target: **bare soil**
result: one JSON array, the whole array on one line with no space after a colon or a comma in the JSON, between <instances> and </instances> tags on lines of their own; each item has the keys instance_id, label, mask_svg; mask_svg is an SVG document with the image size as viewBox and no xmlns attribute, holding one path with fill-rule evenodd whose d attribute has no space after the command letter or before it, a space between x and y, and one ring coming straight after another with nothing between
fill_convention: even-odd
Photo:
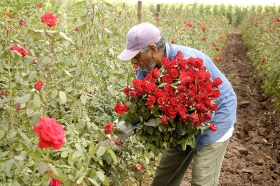
<instances>
[{"instance_id":1,"label":"bare soil","mask_svg":"<svg viewBox=\"0 0 280 186\"><path fill-rule=\"evenodd\" d=\"M219 186L276 186L280 185L280 114L274 111L271 100L271 96L265 95L262 87L263 81L255 75L253 66L249 59L245 58L248 51L244 46L241 33L230 33L227 38L226 45L223 52L223 60L218 62L217 66L227 77L233 86L238 98L237 119L234 133L230 140L223 164L220 177ZM181 186L189 186L191 178L191 167L187 172Z\"/></svg>"}]
</instances>

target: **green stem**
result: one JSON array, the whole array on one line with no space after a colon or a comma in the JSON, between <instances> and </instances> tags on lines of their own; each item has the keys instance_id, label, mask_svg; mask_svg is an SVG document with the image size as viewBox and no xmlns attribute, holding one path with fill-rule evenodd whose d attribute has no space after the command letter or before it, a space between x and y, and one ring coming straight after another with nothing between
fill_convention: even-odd
<instances>
[{"instance_id":1,"label":"green stem","mask_svg":"<svg viewBox=\"0 0 280 186\"><path fill-rule=\"evenodd\" d=\"M48 64L47 67L47 72L46 70L47 75L45 85L45 91L46 101L47 99L47 98L49 87L50 76L51 64ZM52 60L52 55L54 47L54 38L51 39L49 50L50 52L50 57ZM47 114L47 110L48 102L45 102L43 110L43 116L44 118Z\"/></svg>"}]
</instances>

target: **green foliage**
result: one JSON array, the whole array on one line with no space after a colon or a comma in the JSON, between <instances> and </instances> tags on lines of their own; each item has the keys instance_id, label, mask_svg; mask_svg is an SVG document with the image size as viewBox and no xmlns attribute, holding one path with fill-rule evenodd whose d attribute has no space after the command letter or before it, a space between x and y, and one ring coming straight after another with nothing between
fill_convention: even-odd
<instances>
[{"instance_id":1,"label":"green foliage","mask_svg":"<svg viewBox=\"0 0 280 186\"><path fill-rule=\"evenodd\" d=\"M253 63L256 70L255 75L260 78L264 80L264 84L263 88L267 94L273 95L272 100L279 109L280 107L280 80L279 82L280 77L278 72L280 71L279 56L280 44L279 46L280 28L279 30L280 22L280 16L275 14L275 7L265 7L265 14L253 13L247 15L242 25L243 40L245 41L245 45L250 48L250 53L248 53L248 57L250 58Z\"/></svg>"}]
</instances>

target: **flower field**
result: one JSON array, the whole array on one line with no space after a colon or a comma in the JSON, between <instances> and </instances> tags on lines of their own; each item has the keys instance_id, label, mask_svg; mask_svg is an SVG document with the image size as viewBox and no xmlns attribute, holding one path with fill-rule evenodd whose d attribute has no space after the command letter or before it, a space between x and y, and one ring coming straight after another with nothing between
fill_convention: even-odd
<instances>
[{"instance_id":1,"label":"flower field","mask_svg":"<svg viewBox=\"0 0 280 186\"><path fill-rule=\"evenodd\" d=\"M19 2L12 0L5 0L0 2L0 54L1 58L0 69L0 147L0 185L98 185L140 185L149 182L152 178L161 152L156 149L148 149L144 141L139 141L134 137L119 143L104 146L100 142L112 139L118 132L113 121L121 118L114 110L115 104L125 99L124 88L131 83L135 76L135 69L130 62L120 61L117 56L125 46L125 36L129 28L138 23L137 16L137 9L135 4L118 4L102 1L63 1L59 2L54 0ZM238 26L242 33L245 44L250 50L248 57L253 63L256 70L255 76L264 79L264 90L271 96L276 106L280 105L279 59L280 7L252 7L244 8L235 6L187 4L162 4L160 14L157 15L155 4L143 4L142 11L142 21L152 23L160 28L168 42L190 46L207 53L215 63L219 63L223 60L222 54L229 31Z\"/></svg>"}]
</instances>

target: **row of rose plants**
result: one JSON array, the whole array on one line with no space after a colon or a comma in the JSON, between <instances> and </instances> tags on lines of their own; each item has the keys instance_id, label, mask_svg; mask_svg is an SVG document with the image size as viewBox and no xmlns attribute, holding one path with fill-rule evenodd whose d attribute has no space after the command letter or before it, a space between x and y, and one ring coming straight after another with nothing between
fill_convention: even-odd
<instances>
[{"instance_id":1,"label":"row of rose plants","mask_svg":"<svg viewBox=\"0 0 280 186\"><path fill-rule=\"evenodd\" d=\"M280 77L279 73L280 69L279 57L280 57L279 53L280 47L279 43L280 41L280 14L275 11L274 7L272 7L264 12L258 13L260 14L253 13L247 16L243 23L241 27L243 39L246 46L250 49L247 55L252 62L255 69L255 76L260 78L265 81L263 87L266 94L270 95L274 104L278 108L280 108Z\"/></svg>"},{"instance_id":2,"label":"row of rose plants","mask_svg":"<svg viewBox=\"0 0 280 186\"><path fill-rule=\"evenodd\" d=\"M1 7L0 36L0 54L2 61L0 65L0 110L1 114L0 127L0 144L1 148L0 173L0 182L4 185L118 185L141 184L153 176L160 152L158 148L148 148L144 142L132 137L128 140L117 142L113 141L119 131L113 122L120 116L114 111L115 104L120 100L124 99L123 88L130 84L135 76L135 71L131 63L119 61L116 56L125 46L125 34L131 26L137 23L137 13L134 5L118 4L112 4L100 1L83 1L64 5L56 1L35 1L15 3L11 0L0 3ZM222 52L227 33L230 27L224 17L214 16L210 20L207 15L189 11L179 12L168 12L168 8L157 17L154 12L150 12L148 6L143 6L143 13L142 21L148 21L158 26L162 30L165 37L169 42L196 47L210 55L217 62L222 62ZM104 141L109 141L109 145L102 145ZM66 8L66 15L62 12Z\"/></svg>"}]
</instances>

